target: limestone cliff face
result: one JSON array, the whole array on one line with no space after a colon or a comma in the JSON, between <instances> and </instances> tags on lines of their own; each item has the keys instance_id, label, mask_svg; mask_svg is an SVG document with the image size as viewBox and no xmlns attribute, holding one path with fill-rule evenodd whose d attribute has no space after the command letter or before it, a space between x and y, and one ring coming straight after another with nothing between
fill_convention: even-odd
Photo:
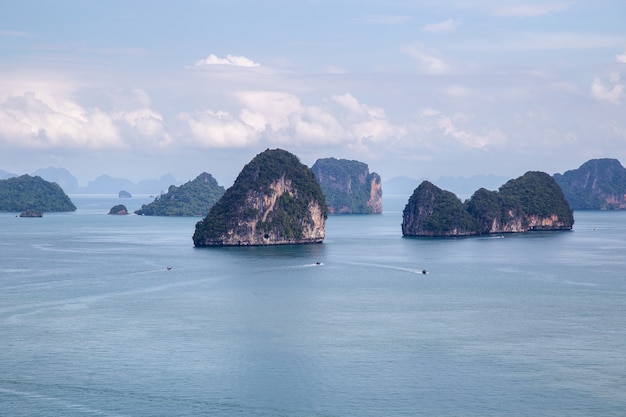
<instances>
[{"instance_id":1,"label":"limestone cliff face","mask_svg":"<svg viewBox=\"0 0 626 417\"><path fill-rule=\"evenodd\" d=\"M235 183L213 207L205 219L197 224L193 239L196 246L246 246L321 243L325 236L325 222L327 215L327 209L322 192L311 171L292 154L279 149L266 151L258 155L242 170Z\"/></svg>"},{"instance_id":2,"label":"limestone cliff face","mask_svg":"<svg viewBox=\"0 0 626 417\"><path fill-rule=\"evenodd\" d=\"M418 187L410 198L403 212L402 232L404 236L441 237L469 236L478 234L477 222L466 211L461 202L453 193L440 189L428 181L424 181Z\"/></svg>"},{"instance_id":3,"label":"limestone cliff face","mask_svg":"<svg viewBox=\"0 0 626 417\"><path fill-rule=\"evenodd\" d=\"M570 205L574 210L583 209L599 210L626 209L626 170L617 159L604 158L589 160L577 169L568 171L562 174L554 174L554 178L561 188Z\"/></svg>"},{"instance_id":4,"label":"limestone cliff face","mask_svg":"<svg viewBox=\"0 0 626 417\"><path fill-rule=\"evenodd\" d=\"M295 199L297 193L291 181L282 176L279 180L272 182L268 188L269 192L250 191L246 198L245 206L241 208L244 213L248 212L250 216L238 220L236 226L231 229L217 240L213 240L209 243L227 246L252 246L278 244L316 243L322 242L325 236L325 220L320 202L312 201L307 205L307 216L297 219L302 230L300 235L290 235L280 228L265 227L268 223L277 209L281 199Z\"/></svg>"},{"instance_id":5,"label":"limestone cliff face","mask_svg":"<svg viewBox=\"0 0 626 417\"><path fill-rule=\"evenodd\" d=\"M330 158L317 159L312 170L324 193L330 214L381 214L383 209L382 200L382 182L380 177L376 172L370 173L367 164L358 161Z\"/></svg>"},{"instance_id":6,"label":"limestone cliff face","mask_svg":"<svg viewBox=\"0 0 626 417\"><path fill-rule=\"evenodd\" d=\"M475 192L472 198L462 204L453 193L442 190L427 182L422 183L415 191L404 210L402 228L404 236L463 236L479 234L521 233L529 231L571 230L574 222L573 213L555 181L547 174L539 172L528 172L522 176L503 185L498 192L481 189Z\"/></svg>"}]
</instances>

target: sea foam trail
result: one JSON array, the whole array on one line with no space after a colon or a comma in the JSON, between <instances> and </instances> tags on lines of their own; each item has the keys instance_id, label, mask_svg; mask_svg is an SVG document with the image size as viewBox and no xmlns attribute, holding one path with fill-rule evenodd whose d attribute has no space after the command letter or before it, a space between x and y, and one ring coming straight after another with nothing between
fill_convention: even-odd
<instances>
[{"instance_id":1,"label":"sea foam trail","mask_svg":"<svg viewBox=\"0 0 626 417\"><path fill-rule=\"evenodd\" d=\"M425 269L419 269L403 267L391 265L379 264L374 263L356 262L344 262L345 264L365 266L380 268L387 269L402 271L410 273L421 274L426 274L429 272Z\"/></svg>"}]
</instances>

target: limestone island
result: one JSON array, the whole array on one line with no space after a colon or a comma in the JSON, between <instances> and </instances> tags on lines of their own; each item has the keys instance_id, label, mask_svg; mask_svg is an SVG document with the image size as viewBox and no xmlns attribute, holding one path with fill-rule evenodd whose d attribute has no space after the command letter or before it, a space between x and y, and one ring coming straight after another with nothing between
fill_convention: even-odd
<instances>
[{"instance_id":1,"label":"limestone island","mask_svg":"<svg viewBox=\"0 0 626 417\"><path fill-rule=\"evenodd\" d=\"M242 170L233 184L210 210L207 216L196 224L193 240L195 247L218 246L252 246L321 243L325 236L325 223L328 211L323 193L312 171L294 155L282 149L269 149L254 157Z\"/></svg>"},{"instance_id":2,"label":"limestone island","mask_svg":"<svg viewBox=\"0 0 626 417\"><path fill-rule=\"evenodd\" d=\"M43 212L64 212L75 211L76 207L58 184L47 181L38 176L23 175L4 180L0 180L0 212L22 212L28 210L37 210Z\"/></svg>"},{"instance_id":3,"label":"limestone island","mask_svg":"<svg viewBox=\"0 0 626 417\"><path fill-rule=\"evenodd\" d=\"M129 192L124 190L120 190L118 194L118 198L132 198L132 194Z\"/></svg>"},{"instance_id":4,"label":"limestone island","mask_svg":"<svg viewBox=\"0 0 626 417\"><path fill-rule=\"evenodd\" d=\"M573 212L555 180L546 173L531 171L516 179L510 180L496 191L490 191L482 188L475 192L470 199L462 203L453 193L441 189L427 181L422 182L410 198L403 212L402 232L404 236L443 237L470 236L488 234L517 233L533 231L571 230L574 223Z\"/></svg>"},{"instance_id":5,"label":"limestone island","mask_svg":"<svg viewBox=\"0 0 626 417\"><path fill-rule=\"evenodd\" d=\"M368 165L362 162L351 160L331 158L324 158L317 160L311 168L324 193L330 214L379 214L383 212L382 195L382 184L381 177L375 172L370 173Z\"/></svg>"},{"instance_id":6,"label":"limestone island","mask_svg":"<svg viewBox=\"0 0 626 417\"><path fill-rule=\"evenodd\" d=\"M621 210L626 209L626 170L617 159L604 158L589 160L577 169L567 171L562 174L553 174L554 178L561 188L572 209L577 210Z\"/></svg>"},{"instance_id":7,"label":"limestone island","mask_svg":"<svg viewBox=\"0 0 626 417\"><path fill-rule=\"evenodd\" d=\"M119 204L121 205L116 205L111 208L108 214L111 215L128 215L129 213L125 205Z\"/></svg>"},{"instance_id":8,"label":"limestone island","mask_svg":"<svg viewBox=\"0 0 626 417\"><path fill-rule=\"evenodd\" d=\"M146 205L142 205L141 209L135 211L134 213L139 215L168 216L206 216L211 208L224 194L224 187L219 185L212 175L205 172L203 172L194 179L178 187L173 185L170 186L167 193L155 198L154 201Z\"/></svg>"}]
</instances>

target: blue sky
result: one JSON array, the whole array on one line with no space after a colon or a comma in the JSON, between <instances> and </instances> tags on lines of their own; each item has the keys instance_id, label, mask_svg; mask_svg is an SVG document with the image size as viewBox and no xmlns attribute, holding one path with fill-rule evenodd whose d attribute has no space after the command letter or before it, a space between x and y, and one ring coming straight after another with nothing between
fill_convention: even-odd
<instances>
[{"instance_id":1,"label":"blue sky","mask_svg":"<svg viewBox=\"0 0 626 417\"><path fill-rule=\"evenodd\" d=\"M102 173L138 181L171 173L182 183L207 170L228 187L245 163L264 149L278 147L291 151L310 167L318 158L331 156L364 161L385 180L400 175L414 178L484 174L515 177L531 169L551 173L576 168L590 158L611 157L626 163L626 3L622 0L582 1L428 0L300 1L114 1L3 1L0 29L0 169L21 174L50 166L67 168L84 184Z\"/></svg>"}]
</instances>

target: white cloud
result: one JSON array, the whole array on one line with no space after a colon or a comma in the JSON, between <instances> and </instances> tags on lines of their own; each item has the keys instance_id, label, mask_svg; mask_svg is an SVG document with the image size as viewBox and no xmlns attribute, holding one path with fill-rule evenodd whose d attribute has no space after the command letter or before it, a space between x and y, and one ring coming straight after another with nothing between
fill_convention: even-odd
<instances>
[{"instance_id":1,"label":"white cloud","mask_svg":"<svg viewBox=\"0 0 626 417\"><path fill-rule=\"evenodd\" d=\"M560 2L554 3L526 3L514 4L500 5L493 9L492 14L498 16L525 17L533 17L545 15L551 13L563 11L569 7L568 3Z\"/></svg>"},{"instance_id":2,"label":"white cloud","mask_svg":"<svg viewBox=\"0 0 626 417\"><path fill-rule=\"evenodd\" d=\"M622 54L616 55L616 57L615 57L617 62L626 64L626 51Z\"/></svg>"},{"instance_id":3,"label":"white cloud","mask_svg":"<svg viewBox=\"0 0 626 417\"><path fill-rule=\"evenodd\" d=\"M435 51L429 49L418 43L413 43L415 44L408 45L403 48L407 54L418 62L421 71L425 73L434 75L448 73L450 70L450 66L442 59L438 55Z\"/></svg>"},{"instance_id":4,"label":"white cloud","mask_svg":"<svg viewBox=\"0 0 626 417\"><path fill-rule=\"evenodd\" d=\"M192 136L192 140L191 145L198 145L202 147L213 148L229 148L233 147L238 148L247 146L256 143L258 136L254 129L240 120L235 118L227 112L222 111L216 112L208 110L201 112L197 112L193 114L185 113L181 113L178 117L188 128Z\"/></svg>"},{"instance_id":5,"label":"white cloud","mask_svg":"<svg viewBox=\"0 0 626 417\"><path fill-rule=\"evenodd\" d=\"M213 65L227 65L243 67L258 67L261 65L244 56L227 55L226 58L220 58L214 54L210 54L207 58L197 61L194 66L197 67L201 67Z\"/></svg>"},{"instance_id":6,"label":"white cloud","mask_svg":"<svg viewBox=\"0 0 626 417\"><path fill-rule=\"evenodd\" d=\"M124 146L114 122L111 116L96 108L87 109L64 97L42 98L31 91L27 91L20 95L13 95L6 97L0 105L0 139L14 146L28 148L88 148L93 149L116 148Z\"/></svg>"},{"instance_id":7,"label":"white cloud","mask_svg":"<svg viewBox=\"0 0 626 417\"><path fill-rule=\"evenodd\" d=\"M68 88L64 89L56 85L46 86L34 84L38 91L25 90L20 93L5 91L0 103L0 140L17 147L47 149L111 149L153 146L165 146L171 142L170 134L166 130L163 116L157 111L151 108L151 99L145 91L138 89L128 92L119 90L105 95L106 100L113 105L113 109L107 111L97 107L87 107L77 102L77 94ZM107 108L106 102L100 102Z\"/></svg>"},{"instance_id":8,"label":"white cloud","mask_svg":"<svg viewBox=\"0 0 626 417\"><path fill-rule=\"evenodd\" d=\"M241 106L235 117L230 112L210 110L193 114L183 113L178 117L188 128L195 142L201 146L222 148L229 147L240 147L252 144L262 143L268 146L283 145L295 146L316 145L343 145L352 149L365 149L371 143L379 143L406 134L406 128L390 123L383 109L365 105L350 94L336 95L325 101L323 106L304 105L299 98L289 93L268 91L243 91L235 94L235 98Z\"/></svg>"},{"instance_id":9,"label":"white cloud","mask_svg":"<svg viewBox=\"0 0 626 417\"><path fill-rule=\"evenodd\" d=\"M422 31L434 33L449 32L455 31L463 22L459 19L449 19L442 22L427 24L422 27Z\"/></svg>"},{"instance_id":10,"label":"white cloud","mask_svg":"<svg viewBox=\"0 0 626 417\"><path fill-rule=\"evenodd\" d=\"M592 83L591 88L591 95L596 99L600 101L607 101L613 104L620 104L621 100L624 95L626 86L623 83L619 82L619 79L614 76L612 78L613 85L606 86L599 78L595 78Z\"/></svg>"},{"instance_id":11,"label":"white cloud","mask_svg":"<svg viewBox=\"0 0 626 417\"><path fill-rule=\"evenodd\" d=\"M471 115L459 112L449 115L443 113L432 108L424 109L420 112L420 129L428 134L429 140L424 145L433 150L437 149L440 153L452 149L451 146L455 147L458 151L458 144L462 145L462 149L484 149L494 145L503 145L506 141L506 135L501 131L497 129L488 129L482 128L480 133L475 133L471 125L473 118ZM452 139L454 143L452 146L446 138ZM438 141L438 135L442 135Z\"/></svg>"}]
</instances>

